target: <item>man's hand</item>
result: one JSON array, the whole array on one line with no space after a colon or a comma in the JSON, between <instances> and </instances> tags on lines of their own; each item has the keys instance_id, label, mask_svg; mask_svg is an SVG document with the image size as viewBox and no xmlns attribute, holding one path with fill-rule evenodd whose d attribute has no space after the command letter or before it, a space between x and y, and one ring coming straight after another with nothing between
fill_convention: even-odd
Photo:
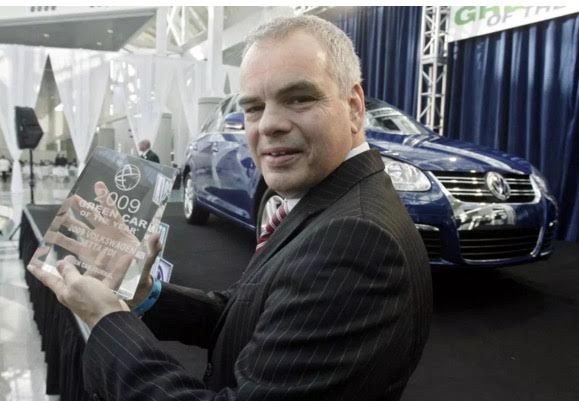
<instances>
[{"instance_id":1,"label":"man's hand","mask_svg":"<svg viewBox=\"0 0 579 401\"><path fill-rule=\"evenodd\" d=\"M46 286L54 292L59 302L69 309L92 328L96 325L99 320L108 314L119 311L129 311L127 304L116 296L111 289L96 278L81 275L72 263L74 258L68 255L65 259L58 262L57 267L60 277L42 270L41 268L34 264L28 264L28 270Z\"/></svg>"},{"instance_id":2,"label":"man's hand","mask_svg":"<svg viewBox=\"0 0 579 401\"><path fill-rule=\"evenodd\" d=\"M136 250L140 242L128 229L115 205L110 203L108 199L109 190L103 182L96 182L95 189L97 200L103 208L109 208L104 216L85 213L85 217L91 226L84 223L66 210L73 209L78 215L84 200L77 195L67 199L64 206L64 211L55 218L45 237L48 244L56 244L77 256L68 256L57 263L57 269L61 277L43 270L43 261L36 259L31 260L28 267L29 271L54 292L61 303L77 315L91 327L106 314L120 310L128 310L127 303L118 299L111 290L117 290L133 258L134 251L126 252L117 250L115 256L108 253L104 247L100 251L89 245L94 239L107 238L132 250ZM133 299L128 302L133 308L142 303L149 293L153 283L150 276L150 271L161 249L159 234L155 234L148 240L149 250L138 286ZM77 239L70 238L59 232L61 225L72 231L86 233ZM90 265L94 265L97 270L87 269L83 276L74 265L79 265L79 260ZM36 254L37 258L49 252L50 246L45 246L40 248ZM108 223L100 218L107 217Z\"/></svg>"},{"instance_id":3,"label":"man's hand","mask_svg":"<svg viewBox=\"0 0 579 401\"><path fill-rule=\"evenodd\" d=\"M127 301L127 303L131 308L135 308L143 302L148 295L153 284L153 280L150 274L151 269L161 249L160 234L156 234L151 236L148 242L149 251L140 280L133 299Z\"/></svg>"}]
</instances>

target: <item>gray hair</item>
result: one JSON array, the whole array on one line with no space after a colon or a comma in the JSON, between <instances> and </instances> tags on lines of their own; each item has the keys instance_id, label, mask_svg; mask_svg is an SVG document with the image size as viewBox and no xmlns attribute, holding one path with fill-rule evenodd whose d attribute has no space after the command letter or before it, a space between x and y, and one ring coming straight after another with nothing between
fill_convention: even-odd
<instances>
[{"instance_id":1,"label":"gray hair","mask_svg":"<svg viewBox=\"0 0 579 401\"><path fill-rule=\"evenodd\" d=\"M258 27L247 36L243 56L248 52L249 48L258 42L281 39L296 31L301 30L314 36L327 51L329 58L329 73L335 80L342 94L347 95L354 84L362 82L360 60L356 54L351 40L346 33L330 22L315 16L307 15L308 16L285 17L277 18Z\"/></svg>"}]
</instances>

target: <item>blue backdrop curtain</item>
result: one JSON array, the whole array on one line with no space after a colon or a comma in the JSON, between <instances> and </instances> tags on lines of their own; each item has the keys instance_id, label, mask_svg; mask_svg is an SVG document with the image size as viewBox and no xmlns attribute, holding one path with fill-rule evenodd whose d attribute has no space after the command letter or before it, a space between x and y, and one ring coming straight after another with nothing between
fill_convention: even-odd
<instances>
[{"instance_id":1,"label":"blue backdrop curtain","mask_svg":"<svg viewBox=\"0 0 579 401\"><path fill-rule=\"evenodd\" d=\"M560 221L558 237L576 242L579 238L579 19L579 14L573 15L501 32L452 43L449 48L446 131L448 136L500 149L527 159L543 173L559 203Z\"/></svg>"},{"instance_id":2,"label":"blue backdrop curtain","mask_svg":"<svg viewBox=\"0 0 579 401\"><path fill-rule=\"evenodd\" d=\"M417 85L422 7L350 7L342 8L340 12L329 19L349 35L361 60L363 81L363 85L366 96L382 99L415 116L416 111Z\"/></svg>"}]
</instances>

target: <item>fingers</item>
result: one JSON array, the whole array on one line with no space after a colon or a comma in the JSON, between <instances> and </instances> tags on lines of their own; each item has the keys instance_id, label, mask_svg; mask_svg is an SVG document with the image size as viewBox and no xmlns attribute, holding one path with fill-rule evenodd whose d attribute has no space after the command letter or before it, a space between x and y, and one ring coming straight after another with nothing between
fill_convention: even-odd
<instances>
[{"instance_id":1,"label":"fingers","mask_svg":"<svg viewBox=\"0 0 579 401\"><path fill-rule=\"evenodd\" d=\"M46 271L34 264L29 264L27 267L28 271L47 287L53 291L57 297L57 298L61 296L65 290L65 285L63 279L54 274L50 273Z\"/></svg>"},{"instance_id":2,"label":"fingers","mask_svg":"<svg viewBox=\"0 0 579 401\"><path fill-rule=\"evenodd\" d=\"M102 280L105 285L114 290L118 290L121 285L124 278L133 260L133 256L126 254L122 254L113 261L108 262L112 264L107 268L110 270L103 280Z\"/></svg>"},{"instance_id":3,"label":"fingers","mask_svg":"<svg viewBox=\"0 0 579 401\"><path fill-rule=\"evenodd\" d=\"M149 253L146 260L143 271L142 278L147 278L150 273L152 267L158 255L162 248L159 234L155 234L151 236L148 242L149 248Z\"/></svg>"},{"instance_id":4,"label":"fingers","mask_svg":"<svg viewBox=\"0 0 579 401\"><path fill-rule=\"evenodd\" d=\"M151 254L155 253L155 257L161 250L162 246L160 239L160 234L156 233L158 234L153 234L150 238L148 242L149 248L149 250Z\"/></svg>"},{"instance_id":5,"label":"fingers","mask_svg":"<svg viewBox=\"0 0 579 401\"><path fill-rule=\"evenodd\" d=\"M63 234L58 232L48 231L45 235L44 239L47 243L51 244L55 244L61 247L83 259L92 260L97 256L97 252L87 247L78 241L68 237Z\"/></svg>"},{"instance_id":6,"label":"fingers","mask_svg":"<svg viewBox=\"0 0 579 401\"><path fill-rule=\"evenodd\" d=\"M47 246L42 246L37 249L29 263L29 264L37 268L41 268L44 262L39 259L41 257L47 255L51 247Z\"/></svg>"},{"instance_id":7,"label":"fingers","mask_svg":"<svg viewBox=\"0 0 579 401\"><path fill-rule=\"evenodd\" d=\"M68 213L63 213L57 215L53 221L53 223L49 229L51 231L58 231L61 226L63 226L72 231L76 233L85 233L84 237L91 229L90 227L72 215Z\"/></svg>"},{"instance_id":8,"label":"fingers","mask_svg":"<svg viewBox=\"0 0 579 401\"><path fill-rule=\"evenodd\" d=\"M67 257L66 258L57 262L57 270L60 274L65 284L69 284L82 276L72 262L74 259L74 257Z\"/></svg>"}]
</instances>

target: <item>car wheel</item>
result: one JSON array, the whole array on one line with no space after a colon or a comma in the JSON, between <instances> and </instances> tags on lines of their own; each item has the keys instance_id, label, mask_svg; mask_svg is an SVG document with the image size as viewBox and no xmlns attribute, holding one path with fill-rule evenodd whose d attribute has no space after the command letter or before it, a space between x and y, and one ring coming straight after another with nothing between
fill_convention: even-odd
<instances>
[{"instance_id":1,"label":"car wheel","mask_svg":"<svg viewBox=\"0 0 579 401\"><path fill-rule=\"evenodd\" d=\"M183 204L184 214L186 219L188 223L193 224L197 224L201 225L207 223L210 213L199 204L195 193L195 189L191 175L190 171L185 178L185 184L183 194Z\"/></svg>"},{"instance_id":2,"label":"car wheel","mask_svg":"<svg viewBox=\"0 0 579 401\"><path fill-rule=\"evenodd\" d=\"M272 216L283 202L283 198L274 191L268 188L264 193L261 199L256 221L256 238L259 239L262 231L265 227Z\"/></svg>"}]
</instances>

